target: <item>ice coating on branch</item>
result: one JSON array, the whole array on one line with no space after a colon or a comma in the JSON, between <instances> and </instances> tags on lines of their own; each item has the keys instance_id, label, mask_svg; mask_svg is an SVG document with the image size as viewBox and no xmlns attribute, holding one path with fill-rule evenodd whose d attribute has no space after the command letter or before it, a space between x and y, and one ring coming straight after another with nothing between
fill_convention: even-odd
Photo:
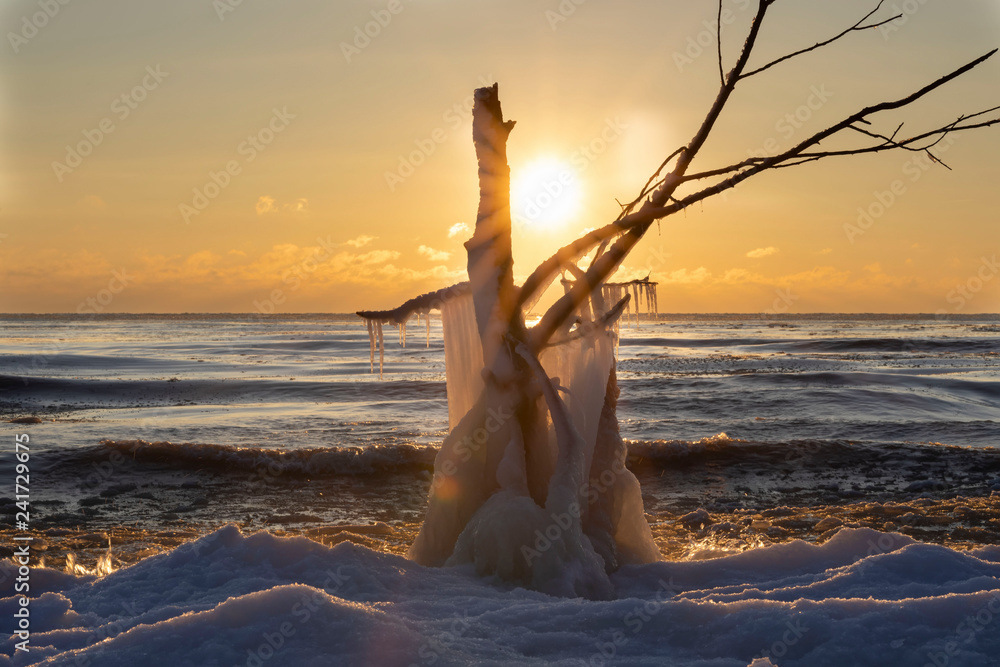
<instances>
[{"instance_id":1,"label":"ice coating on branch","mask_svg":"<svg viewBox=\"0 0 1000 667\"><path fill-rule=\"evenodd\" d=\"M410 317L416 315L418 319L423 314L426 322L426 346L430 348L430 311L441 310L446 303L452 299L469 295L469 282L461 282L414 298L393 310L373 311L359 311L355 313L365 321L369 335L370 345L371 372L374 373L374 355L376 344L379 348L380 360L380 380L384 369L384 342L381 326L388 323L398 327L400 345L405 348L406 344L406 325Z\"/></svg>"},{"instance_id":2,"label":"ice coating on branch","mask_svg":"<svg viewBox=\"0 0 1000 667\"><path fill-rule=\"evenodd\" d=\"M383 377L384 363L384 339L382 327L382 322L379 321L375 322L375 327L379 356L379 375L380 381Z\"/></svg>"},{"instance_id":3,"label":"ice coating on branch","mask_svg":"<svg viewBox=\"0 0 1000 667\"><path fill-rule=\"evenodd\" d=\"M648 279L610 286L584 283L585 290L575 288L541 319L536 337L525 325L526 303L514 283L506 141L515 123L504 121L496 85L476 90L473 112L473 137L479 170L480 198L474 234L465 244L468 256L468 294L440 305L444 330L450 431L438 454L424 522L407 555L415 561L430 566L474 564L477 572L558 595L604 599L613 593L608 575L624 563L656 560L659 555L646 524L636 480L624 467L624 446L618 434L615 412L617 389L613 374L615 343L608 331L634 300L638 326L639 291L651 287ZM358 315L380 317L403 326L414 301L395 310ZM565 263L576 281L588 279L577 266Z\"/></svg>"},{"instance_id":4,"label":"ice coating on branch","mask_svg":"<svg viewBox=\"0 0 1000 667\"><path fill-rule=\"evenodd\" d=\"M370 343L370 372L374 373L374 359L376 340L374 329L374 325L372 320L366 320L367 329Z\"/></svg>"},{"instance_id":5,"label":"ice coating on branch","mask_svg":"<svg viewBox=\"0 0 1000 667\"><path fill-rule=\"evenodd\" d=\"M605 299L610 303L616 303L630 292L632 297L626 309L626 322L631 326L633 312L635 319L635 324L638 329L640 308L645 301L646 314L658 314L657 295L656 290L658 283L650 281L649 277L622 283L605 283L602 287Z\"/></svg>"},{"instance_id":6,"label":"ice coating on branch","mask_svg":"<svg viewBox=\"0 0 1000 667\"><path fill-rule=\"evenodd\" d=\"M447 391L450 429L454 429L480 397L484 389L482 374L484 366L482 350L476 321L476 317L471 295L467 294L449 301L442 306L442 322L444 337Z\"/></svg>"},{"instance_id":7,"label":"ice coating on branch","mask_svg":"<svg viewBox=\"0 0 1000 667\"><path fill-rule=\"evenodd\" d=\"M489 413L481 399L469 406L469 396L456 388L477 382L481 388L480 361L468 359L448 365L449 405L466 411L445 442L437 458L429 508L420 535L410 550L410 557L424 564L474 564L479 573L558 595L602 598L610 594L607 573L626 563L650 562L660 557L645 520L637 481L624 466L626 449L618 434L614 408L618 389L612 379L613 345L609 332L594 328L589 335L580 335L543 351L536 372L537 384L546 395L539 414L545 419L547 439L537 443L532 473L548 480L548 494L541 505L528 492L523 435L511 411ZM455 300L444 311L446 349L454 354L476 348L478 334L470 304ZM491 439L489 431L506 416L506 438ZM488 463L490 448L501 448L500 463L493 469Z\"/></svg>"},{"instance_id":8,"label":"ice coating on branch","mask_svg":"<svg viewBox=\"0 0 1000 667\"><path fill-rule=\"evenodd\" d=\"M534 374L548 410L552 443L558 452L543 508L528 495L526 480L518 479L519 430L515 432L497 474L503 488L488 499L472 518L459 537L447 564L473 563L480 574L520 583L551 594L571 597L606 598L612 595L612 587L607 577L605 560L596 553L583 529L587 515L587 472L593 459L600 410L611 362L611 341L603 335L576 339L549 356L550 367L546 369L522 343L517 350ZM557 390L552 368L570 373L573 377ZM562 391L569 395L567 402L559 395Z\"/></svg>"}]
</instances>

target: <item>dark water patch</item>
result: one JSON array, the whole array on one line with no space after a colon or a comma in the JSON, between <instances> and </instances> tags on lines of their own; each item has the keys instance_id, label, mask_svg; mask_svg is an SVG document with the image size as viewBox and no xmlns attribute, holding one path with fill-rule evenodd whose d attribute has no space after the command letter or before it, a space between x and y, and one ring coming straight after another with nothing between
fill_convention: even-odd
<instances>
[{"instance_id":1,"label":"dark water patch","mask_svg":"<svg viewBox=\"0 0 1000 667\"><path fill-rule=\"evenodd\" d=\"M257 379L188 379L168 378L161 380L101 380L66 378L24 377L0 375L0 411L7 409L15 402L22 407L37 404L64 404L68 406L124 406L169 405L184 402L203 404L238 404L256 401L288 403L316 401L339 402L368 402L380 400L440 400L446 397L444 381L399 380L387 383L366 382Z\"/></svg>"},{"instance_id":2,"label":"dark water patch","mask_svg":"<svg viewBox=\"0 0 1000 667\"><path fill-rule=\"evenodd\" d=\"M679 348L693 348L735 349L758 352L819 353L918 353L993 354L1000 353L1000 337L895 338L873 337L845 338L816 338L812 339L764 337L714 337L696 338L645 336L631 337L623 333L620 344L624 347Z\"/></svg>"}]
</instances>

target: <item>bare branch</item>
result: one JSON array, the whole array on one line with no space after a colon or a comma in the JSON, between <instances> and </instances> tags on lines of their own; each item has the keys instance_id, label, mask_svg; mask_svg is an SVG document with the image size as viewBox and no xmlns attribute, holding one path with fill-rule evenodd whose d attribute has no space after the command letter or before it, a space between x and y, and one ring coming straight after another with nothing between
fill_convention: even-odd
<instances>
[{"instance_id":1,"label":"bare branch","mask_svg":"<svg viewBox=\"0 0 1000 667\"><path fill-rule=\"evenodd\" d=\"M725 86L726 83L723 66L722 45L722 39L721 35L722 31L722 22L723 0L719 0L718 4L717 23L717 32L716 36L717 40L718 60L718 64L720 80L720 85Z\"/></svg>"},{"instance_id":2,"label":"bare branch","mask_svg":"<svg viewBox=\"0 0 1000 667\"><path fill-rule=\"evenodd\" d=\"M951 133L967 130L983 128L998 124L998 118L970 125L960 125L961 122L996 111L1000 111L1000 107L996 107L973 114L964 115L951 123L902 140L895 139L903 125L899 125L892 135L888 137L853 126L847 128L883 141L879 145L858 147L834 151L802 153L790 157L788 161L769 166L775 169L791 167L829 157L834 157L882 152L898 148L914 152L925 152L933 160L947 167L940 159L928 152ZM761 157L752 157L725 167L690 174L684 177L683 182L691 182L728 174L763 163L767 158ZM911 145L930 138L935 138L931 143L921 146Z\"/></svg>"},{"instance_id":3,"label":"bare branch","mask_svg":"<svg viewBox=\"0 0 1000 667\"><path fill-rule=\"evenodd\" d=\"M878 4L873 10L852 26L842 32L831 38L808 47L784 56L747 73L742 76L744 79L767 70L776 65L793 58L826 46L834 42L839 40L852 32L865 30L875 28L900 18L903 15L897 15L885 20L869 25L861 25L878 11L883 5L885 0L879 0Z\"/></svg>"},{"instance_id":4,"label":"bare branch","mask_svg":"<svg viewBox=\"0 0 1000 667\"><path fill-rule=\"evenodd\" d=\"M706 141L725 107L734 89L744 70L756 43L768 8L775 0L759 0L757 12L752 22L750 30L735 66L723 84L718 96L707 114L701 126L691 141L680 154L675 168L653 195L650 201L651 206L661 207L673 193L679 181Z\"/></svg>"},{"instance_id":5,"label":"bare branch","mask_svg":"<svg viewBox=\"0 0 1000 667\"><path fill-rule=\"evenodd\" d=\"M415 313L433 310L439 310L444 303L453 298L469 293L470 283L465 281L431 292L410 299L395 309L380 311L359 311L355 314L367 320L385 322L396 324L404 323Z\"/></svg>"},{"instance_id":6,"label":"bare branch","mask_svg":"<svg viewBox=\"0 0 1000 667\"><path fill-rule=\"evenodd\" d=\"M997 124L1000 120L994 119L964 126L952 124L916 136L901 142L884 143L879 145L818 153L805 153L807 149L818 144L831 136L860 122L866 122L867 117L877 113L905 107L983 63L998 52L994 50L941 77L908 96L892 101L884 102L864 108L841 121L813 135L784 153L768 158L750 158L734 165L706 172L697 173L681 178L682 183L749 168L733 176L729 180L737 179L733 185L759 172L797 158L816 158L879 152L895 148L895 144L909 144L943 133L986 127ZM994 108L964 118L978 117L998 109ZM708 190L724 186L730 181L724 181ZM680 203L687 202L689 198L683 198ZM666 211L671 207L666 207L662 210Z\"/></svg>"},{"instance_id":7,"label":"bare branch","mask_svg":"<svg viewBox=\"0 0 1000 667\"><path fill-rule=\"evenodd\" d=\"M632 201L628 204L622 206L622 210L619 219L630 213L638 203L644 199L651 191L655 189L662 183L662 179L653 184L654 180L658 179L664 168L676 157L686 149L682 147L677 149L666 158L655 172L646 182L637 198Z\"/></svg>"},{"instance_id":8,"label":"bare branch","mask_svg":"<svg viewBox=\"0 0 1000 667\"><path fill-rule=\"evenodd\" d=\"M625 205L615 221L577 239L559 250L535 269L518 291L515 304L521 308L550 283L562 268L577 260L596 246L603 248L611 243L605 252L598 251L586 272L573 271L578 278L566 294L559 298L530 332L530 347L537 352L546 345L598 285L605 283L653 223L705 199L721 193L766 170L787 168L841 155L855 155L901 149L925 152L932 160L944 164L929 150L951 133L1000 125L1000 117L989 117L977 122L968 122L998 111L999 107L960 117L950 124L903 139L898 138L902 124L889 136L863 126L871 126L869 117L881 112L903 108L977 67L997 53L996 49L946 74L905 97L868 106L811 136L783 153L770 157L752 157L727 166L690 174L687 170L707 140L739 81L784 61L834 42L852 32L882 25L887 21L865 24L884 5L884 0L856 24L833 38L786 56L744 75L768 9L776 0L759 0L757 11L740 54L728 77L722 75L719 93L691 141L669 155L647 181L636 199ZM811 151L823 141L846 129L878 141L875 145L828 151ZM682 184L723 176L722 180L679 199L675 194ZM675 160L673 171L661 177L662 172ZM719 42L719 61L721 66L721 36ZM721 12L718 18L721 33Z\"/></svg>"},{"instance_id":9,"label":"bare branch","mask_svg":"<svg viewBox=\"0 0 1000 667\"><path fill-rule=\"evenodd\" d=\"M735 173L727 179L672 203L657 206L653 200L647 201L640 210L621 217L615 222L587 235L588 242L595 244L601 239L618 238L608 251L595 262L572 288L552 306L532 332L532 343L536 350L544 347L566 319L571 316L577 304L597 285L606 280L613 273L653 222L685 209L693 204L732 188L758 173L794 160L796 165L835 154L803 155L807 149L878 112L904 107L978 66L997 53L995 49L903 98L866 107L838 123L813 135L785 153L769 158L751 158L737 166L726 167L715 171L719 173ZM684 177L679 164L659 193L669 186L671 193L683 182L708 177L703 173ZM1000 119L993 119L966 126L957 125L940 129L937 133L984 127L1000 123ZM884 145L845 151L840 154L855 154L892 149L893 145ZM682 163L689 155L686 151L677 162Z\"/></svg>"}]
</instances>

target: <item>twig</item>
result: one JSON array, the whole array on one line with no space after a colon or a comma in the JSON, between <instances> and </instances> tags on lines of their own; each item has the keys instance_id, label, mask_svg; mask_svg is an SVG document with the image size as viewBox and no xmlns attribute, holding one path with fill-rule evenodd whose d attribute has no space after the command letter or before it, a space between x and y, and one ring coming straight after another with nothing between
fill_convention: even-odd
<instances>
[{"instance_id":1,"label":"twig","mask_svg":"<svg viewBox=\"0 0 1000 667\"><path fill-rule=\"evenodd\" d=\"M720 80L720 85L725 86L726 82L723 68L722 45L722 37L721 39L722 24L723 0L719 0L718 4L717 25L717 32L718 64Z\"/></svg>"},{"instance_id":2,"label":"twig","mask_svg":"<svg viewBox=\"0 0 1000 667\"><path fill-rule=\"evenodd\" d=\"M852 32L865 30L875 28L901 18L901 14L892 17L883 21L874 24L862 26L864 22L878 11L884 3L885 0L880 0L877 6L864 17L852 26L835 36L827 40L817 43L810 47L805 48L779 58L767 64L747 73L741 77L745 79L762 72L778 64L798 56L826 46L842 38Z\"/></svg>"}]
</instances>

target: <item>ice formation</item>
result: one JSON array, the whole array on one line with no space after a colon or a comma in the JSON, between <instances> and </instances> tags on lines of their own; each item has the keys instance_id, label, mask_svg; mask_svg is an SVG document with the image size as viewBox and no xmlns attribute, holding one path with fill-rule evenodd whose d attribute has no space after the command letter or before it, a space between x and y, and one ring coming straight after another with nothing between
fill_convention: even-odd
<instances>
[{"instance_id":1,"label":"ice formation","mask_svg":"<svg viewBox=\"0 0 1000 667\"><path fill-rule=\"evenodd\" d=\"M587 276L621 263L621 248L598 242L561 252L538 267L520 286L514 285L510 211L510 174L505 144L515 122L503 119L496 85L475 90L473 137L479 169L480 198L474 234L466 243L469 283L418 297L391 311L364 311L357 314L374 324L382 360L381 324L388 321L400 327L400 343L405 346L405 324L414 313L435 308L441 311L444 331L450 430L438 453L424 521L408 555L422 565L475 565L477 572L559 595L604 598L613 593L608 575L624 564L654 561L660 557L644 515L637 480L625 466L626 450L620 436L616 414L618 390L614 368L618 318L633 301L637 326L641 292L651 310L656 286L648 280L606 285ZM530 330L525 324L528 309L562 271L570 271L576 282L564 281L566 292ZM587 274L575 264L596 245Z\"/></svg>"},{"instance_id":2,"label":"ice formation","mask_svg":"<svg viewBox=\"0 0 1000 667\"><path fill-rule=\"evenodd\" d=\"M468 294L445 302L442 306L441 314L444 337L447 392L450 428L454 429L482 395L484 388L482 373L484 366L481 346L478 340L474 308L471 295Z\"/></svg>"},{"instance_id":3,"label":"ice formation","mask_svg":"<svg viewBox=\"0 0 1000 667\"><path fill-rule=\"evenodd\" d=\"M618 283L608 282L602 286L605 300L610 303L617 303L628 294L632 297L626 307L626 322L630 324L634 313L635 325L639 327L639 316L641 307L644 301L647 314L654 315L658 314L657 287L658 283L650 281L648 275L647 278Z\"/></svg>"},{"instance_id":4,"label":"ice formation","mask_svg":"<svg viewBox=\"0 0 1000 667\"><path fill-rule=\"evenodd\" d=\"M506 408L486 408L482 352L471 294L449 301L443 308L450 432L437 456L428 509L421 532L409 551L413 560L430 565L474 563L479 572L559 595L605 597L611 593L606 574L625 563L649 562L660 557L644 517L637 479L625 468L626 450L617 430L613 338L604 326L579 327L559 343L544 349L537 362L528 358L535 371L538 396L533 410L537 428L530 453L525 451L525 435L515 413L516 396L511 396Z\"/></svg>"}]
</instances>

